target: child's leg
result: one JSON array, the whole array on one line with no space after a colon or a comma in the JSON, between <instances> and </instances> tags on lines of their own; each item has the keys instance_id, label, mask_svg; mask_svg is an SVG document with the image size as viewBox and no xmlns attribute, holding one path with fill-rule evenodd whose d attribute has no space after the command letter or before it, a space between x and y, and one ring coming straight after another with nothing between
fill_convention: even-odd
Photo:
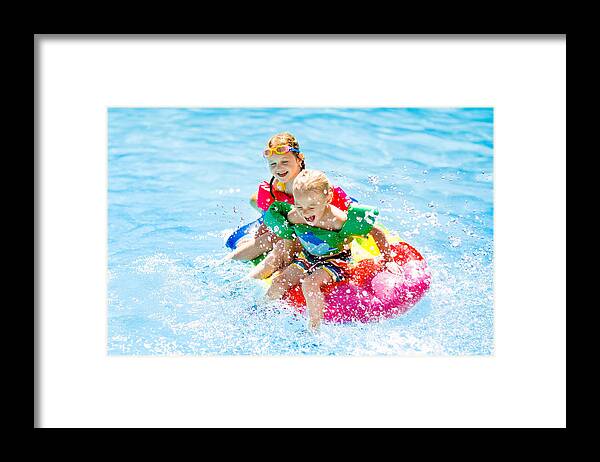
<instances>
[{"instance_id":1,"label":"child's leg","mask_svg":"<svg viewBox=\"0 0 600 462\"><path fill-rule=\"evenodd\" d=\"M240 244L237 249L236 249L229 254L229 258L237 260L251 260L272 249L275 242L281 239L270 232L267 232L248 239Z\"/></svg>"},{"instance_id":2,"label":"child's leg","mask_svg":"<svg viewBox=\"0 0 600 462\"><path fill-rule=\"evenodd\" d=\"M270 276L279 269L287 267L292 261L294 257L299 250L299 242L296 240L280 239L273 244L273 249L266 258L253 269L250 273L250 277L258 279L263 279Z\"/></svg>"},{"instance_id":3,"label":"child's leg","mask_svg":"<svg viewBox=\"0 0 600 462\"><path fill-rule=\"evenodd\" d=\"M291 264L294 259L299 253L302 249L302 246L299 240L296 238L292 240L284 240L284 247L282 253L282 262L280 267L286 267Z\"/></svg>"},{"instance_id":4,"label":"child's leg","mask_svg":"<svg viewBox=\"0 0 600 462\"><path fill-rule=\"evenodd\" d=\"M267 278L283 265L283 253L285 249L285 240L281 239L273 244L273 248L264 260L263 260L250 271L249 276L256 279L263 279Z\"/></svg>"},{"instance_id":5,"label":"child's leg","mask_svg":"<svg viewBox=\"0 0 600 462\"><path fill-rule=\"evenodd\" d=\"M266 297L272 300L279 299L283 296L285 292L299 283L305 275L305 271L295 264L290 265L273 279L272 283L267 292Z\"/></svg>"},{"instance_id":6,"label":"child's leg","mask_svg":"<svg viewBox=\"0 0 600 462\"><path fill-rule=\"evenodd\" d=\"M309 315L309 328L314 331L318 330L322 319L325 306L325 301L323 293L321 291L322 287L333 282L332 275L322 268L319 268L310 275L304 278L302 282L302 289L306 302Z\"/></svg>"}]
</instances>

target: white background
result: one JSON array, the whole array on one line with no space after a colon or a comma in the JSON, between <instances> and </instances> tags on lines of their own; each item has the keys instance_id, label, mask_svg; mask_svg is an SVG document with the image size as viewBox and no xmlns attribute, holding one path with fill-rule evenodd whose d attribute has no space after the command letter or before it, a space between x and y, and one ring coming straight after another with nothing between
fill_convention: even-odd
<instances>
[{"instance_id":1,"label":"white background","mask_svg":"<svg viewBox=\"0 0 600 462\"><path fill-rule=\"evenodd\" d=\"M40 275L38 317L39 405L36 426L47 427L566 427L566 38L395 38L264 39L197 37L145 39L37 36L37 42L39 204L38 218ZM495 311L496 354L489 357L108 357L106 353L107 300L107 108L111 106L154 107L338 106L437 107L493 107L495 111L494 173ZM278 62L290 66L288 73L279 73Z\"/></svg>"}]
</instances>

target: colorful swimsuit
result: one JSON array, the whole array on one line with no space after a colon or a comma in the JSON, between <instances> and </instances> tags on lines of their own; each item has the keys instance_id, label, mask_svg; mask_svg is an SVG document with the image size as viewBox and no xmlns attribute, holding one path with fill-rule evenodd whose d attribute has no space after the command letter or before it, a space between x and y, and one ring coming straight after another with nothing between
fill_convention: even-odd
<instances>
[{"instance_id":1,"label":"colorful swimsuit","mask_svg":"<svg viewBox=\"0 0 600 462\"><path fill-rule=\"evenodd\" d=\"M355 237L364 237L370 233L375 223L375 218L379 212L373 207L350 204L347 213L347 219L340 230L334 231L303 224L292 224L286 219L293 206L288 203L276 201L269 208L264 217L264 223L274 234L285 239L293 239L297 237L302 245L303 249L293 263L310 274L318 268L323 267L331 276L336 283L346 277L346 271L350 263L351 254L349 249L352 241Z\"/></svg>"},{"instance_id":2,"label":"colorful swimsuit","mask_svg":"<svg viewBox=\"0 0 600 462\"><path fill-rule=\"evenodd\" d=\"M309 275L319 268L323 268L331 277L334 282L339 282L347 277L351 256L350 250L348 250L333 256L323 257L314 256L308 252L302 251L298 254L291 264L296 266L303 270Z\"/></svg>"}]
</instances>

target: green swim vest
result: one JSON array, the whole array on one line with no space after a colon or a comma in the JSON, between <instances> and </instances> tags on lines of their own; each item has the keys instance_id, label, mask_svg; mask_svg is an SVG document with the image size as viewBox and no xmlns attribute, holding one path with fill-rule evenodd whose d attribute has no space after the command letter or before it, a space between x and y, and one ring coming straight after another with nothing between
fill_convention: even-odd
<instances>
[{"instance_id":1,"label":"green swim vest","mask_svg":"<svg viewBox=\"0 0 600 462\"><path fill-rule=\"evenodd\" d=\"M362 237L369 234L375 223L375 217L380 213L374 207L351 204L347 211L347 220L339 231L328 230L304 224L292 224L286 219L293 206L287 202L275 201L269 208L264 217L264 223L274 234L285 239L291 239L298 237L305 250L314 255L323 256L336 254L344 250L344 244L349 244L354 237Z\"/></svg>"}]
</instances>

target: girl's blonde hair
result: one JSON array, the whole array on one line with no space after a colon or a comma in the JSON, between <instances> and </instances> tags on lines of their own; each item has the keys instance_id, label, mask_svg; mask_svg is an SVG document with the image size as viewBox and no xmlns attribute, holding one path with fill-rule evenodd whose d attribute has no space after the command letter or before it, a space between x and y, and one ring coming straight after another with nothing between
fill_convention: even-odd
<instances>
[{"instance_id":1,"label":"girl's blonde hair","mask_svg":"<svg viewBox=\"0 0 600 462\"><path fill-rule=\"evenodd\" d=\"M282 145L287 145L296 149L300 150L299 144L295 136L288 132L283 132L275 135L270 138L267 144L268 147L272 147Z\"/></svg>"},{"instance_id":2,"label":"girl's blonde hair","mask_svg":"<svg viewBox=\"0 0 600 462\"><path fill-rule=\"evenodd\" d=\"M301 192L308 192L312 191L319 192L327 196L331 190L331 184L326 176L322 171L314 170L302 170L294 180L293 189L294 193Z\"/></svg>"}]
</instances>

